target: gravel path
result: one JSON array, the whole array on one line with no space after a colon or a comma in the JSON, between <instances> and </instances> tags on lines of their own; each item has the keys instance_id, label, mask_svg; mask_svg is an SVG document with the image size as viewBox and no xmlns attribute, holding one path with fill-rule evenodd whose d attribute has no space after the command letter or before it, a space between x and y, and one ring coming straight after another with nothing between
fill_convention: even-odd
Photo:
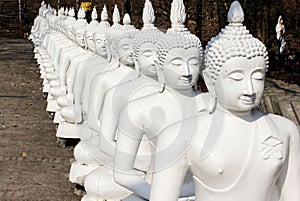
<instances>
[{"instance_id":1,"label":"gravel path","mask_svg":"<svg viewBox=\"0 0 300 201\"><path fill-rule=\"evenodd\" d=\"M15 201L24 200L44 200L66 201L80 200L80 198L73 193L74 189L74 185L68 182L68 176L70 165L70 160L73 156L73 147L61 148L56 145L55 127L45 110L46 102L41 91L41 80L39 79L38 68L34 59L33 60L32 44L26 40L10 39L5 40L3 38L0 43L0 129L0 200L11 200Z\"/></svg>"}]
</instances>

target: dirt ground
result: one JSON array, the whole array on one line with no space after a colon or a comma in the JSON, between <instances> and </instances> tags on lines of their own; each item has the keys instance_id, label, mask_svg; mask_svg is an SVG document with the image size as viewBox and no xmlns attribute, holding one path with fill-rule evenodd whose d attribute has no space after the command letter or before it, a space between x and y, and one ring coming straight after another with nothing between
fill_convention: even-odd
<instances>
[{"instance_id":1,"label":"dirt ground","mask_svg":"<svg viewBox=\"0 0 300 201\"><path fill-rule=\"evenodd\" d=\"M49 117L45 109L46 105L46 101L41 91L41 81L39 77L37 64L33 58L32 45L29 41L23 40L10 40L0 39L0 78L1 82L0 89L0 200L7 201L11 200L15 201L28 200L32 201L39 200L72 201L81 199L73 193L74 189L74 185L68 182L68 176L70 165L70 160L73 156L73 147L62 148L57 146L55 134L55 125Z\"/></svg>"}]
</instances>

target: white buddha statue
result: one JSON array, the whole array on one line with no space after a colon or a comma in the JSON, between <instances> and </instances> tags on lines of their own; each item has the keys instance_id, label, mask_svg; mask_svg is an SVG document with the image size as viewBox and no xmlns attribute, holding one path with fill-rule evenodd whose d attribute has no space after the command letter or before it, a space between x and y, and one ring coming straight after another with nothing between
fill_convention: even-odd
<instances>
[{"instance_id":1,"label":"white buddha statue","mask_svg":"<svg viewBox=\"0 0 300 201\"><path fill-rule=\"evenodd\" d=\"M93 36L94 32L95 29L98 28L98 24L99 24L97 20L98 17L96 9L94 7L92 14L92 21L86 26L85 35L85 40L87 48L88 51L73 59L70 64L66 81L67 87L67 92L66 96L62 96L57 99L57 100L58 105L62 108L61 110L61 114L66 121L73 123L75 123L74 114L72 104L73 106L73 90L74 84L76 77L77 71L84 65L79 65L82 63L89 60L94 56L95 50L95 45Z\"/></svg>"},{"instance_id":2,"label":"white buddha statue","mask_svg":"<svg viewBox=\"0 0 300 201\"><path fill-rule=\"evenodd\" d=\"M119 58L119 62L113 67L95 77L91 85L90 93L92 92L94 93L90 95L88 115L88 126L96 131L99 131L99 119L106 92L111 88L129 81L138 77L138 74L134 70L134 63L132 55L132 39L138 31L134 27L130 27L132 28L124 31L119 30L117 35L109 35L114 38L112 44L112 48L111 48L114 52L113 54L115 58ZM90 121L96 122L91 124ZM111 30L108 32L112 33Z\"/></svg>"},{"instance_id":3,"label":"white buddha statue","mask_svg":"<svg viewBox=\"0 0 300 201\"><path fill-rule=\"evenodd\" d=\"M71 8L69 11L69 18L65 21L68 21L68 26L65 27L67 34L66 36L58 31L58 34L54 35L49 38L49 42L47 44L47 49L51 57L51 63L47 64L45 71L46 73L44 86L43 91L45 92L49 92L51 87L52 88L59 87L60 85L59 78L58 80L59 74L59 63L62 50L66 51L69 49L73 49L76 44L75 37L73 33L72 32L72 28L76 21L74 17L75 13L74 14L74 9ZM47 99L48 102L47 107L47 111L51 112L55 112L59 107L54 99L55 98L51 96L51 93L49 93ZM54 121L56 123L60 123L55 121Z\"/></svg>"},{"instance_id":4,"label":"white buddha statue","mask_svg":"<svg viewBox=\"0 0 300 201\"><path fill-rule=\"evenodd\" d=\"M62 50L62 54L60 59L60 63L58 72L59 76L59 87L51 88L50 93L55 99L55 101L59 100L59 97L67 94L67 79L68 75L72 68L78 65L78 64L82 59L86 59L91 53L85 50L86 46L85 36L86 24L86 20L83 18L79 18L73 28L75 34L76 40L76 45L71 49L67 51ZM57 130L56 135L59 138L79 138L77 133L75 124L70 124L66 122L60 122ZM63 103L63 101L60 102Z\"/></svg>"},{"instance_id":5,"label":"white buddha statue","mask_svg":"<svg viewBox=\"0 0 300 201\"><path fill-rule=\"evenodd\" d=\"M155 45L163 35L153 24L154 20L154 12L151 4L149 0L147 0L145 6L143 14L144 26L142 30L133 37L133 52L136 68L141 71L138 77L127 82L111 87L106 94L105 97L101 113L100 126L100 134L84 140L80 143L85 146L85 150L100 164L102 164L101 160L101 152L103 152L112 158L114 157L115 141L114 142L117 126L117 119L121 110L128 102L134 98L139 98L158 91L156 87L153 91L147 91L148 93L138 95L140 96L131 97L135 90L142 87L146 87L157 82L155 63L156 48ZM87 193L87 197L91 197L99 199L104 198L102 192L97 190L102 187L96 184L101 184L104 168L100 167L88 175L85 181L85 188ZM140 150L140 154L149 154L150 151L148 142L146 140L145 143ZM135 167L148 167L149 163L149 160L143 161L141 159ZM148 77L141 73L145 73ZM141 170L148 170L145 168Z\"/></svg>"},{"instance_id":6,"label":"white buddha statue","mask_svg":"<svg viewBox=\"0 0 300 201\"><path fill-rule=\"evenodd\" d=\"M65 36L53 41L53 43L51 44L49 52L54 54L53 65L56 72L50 72L46 74L46 78L50 81L50 92L48 95L47 100L48 102L46 110L50 112L55 112L61 108L57 105L56 98L60 96L65 94L66 89L65 84L61 85L62 81L64 80L64 76L59 72L65 71L68 65L70 60L65 58L68 52L70 52L79 47L78 46L75 35L75 31L72 27L82 24L83 26L86 24L85 20L80 18L84 18L84 14L81 8L78 13L79 19L76 21L73 15L74 13L73 11L71 16L69 17L68 21L68 26L65 27L67 31L67 39ZM54 123L59 123L58 121Z\"/></svg>"},{"instance_id":7,"label":"white buddha statue","mask_svg":"<svg viewBox=\"0 0 300 201\"><path fill-rule=\"evenodd\" d=\"M128 14L125 14L123 20L123 24L122 30L115 29L114 31L113 26L107 34L107 43L111 43L110 47L111 61L117 61L119 65L115 65L116 68L111 70L108 72L100 74L97 78L94 78L93 82L94 82L91 86L90 92L93 91L92 97L89 101L88 120L88 126L96 131L99 131L99 119L105 95L110 88L137 78L137 74L134 70L134 65L132 44L132 40L135 34L139 31L130 24L131 20ZM112 39L108 39L109 36Z\"/></svg>"},{"instance_id":8,"label":"white buddha statue","mask_svg":"<svg viewBox=\"0 0 300 201\"><path fill-rule=\"evenodd\" d=\"M145 96L157 92L157 88L153 91L149 91L144 94L140 94L137 96L132 96L137 89L149 86L150 85L157 84L157 75L155 62L157 51L156 45L159 39L163 37L163 33L156 28L153 23L155 19L153 7L150 1L146 0L143 15L144 26L141 31L134 36L133 41L133 55L135 63L135 68L139 75L137 78L126 83L110 88L105 97L103 108L101 112L100 123L100 135L98 135L99 139L97 141L101 143L98 146L101 151L113 157L115 149L115 136L118 124L118 118L121 111L126 104L134 99L141 98L141 96Z\"/></svg>"},{"instance_id":9,"label":"white buddha statue","mask_svg":"<svg viewBox=\"0 0 300 201\"><path fill-rule=\"evenodd\" d=\"M73 40L69 37L68 39L67 35L69 35L69 31L68 26L73 26L76 21L75 17L74 9L70 8L68 13L69 17L66 20L68 25L64 28L66 28L66 34L63 34L58 31L54 31L53 33L47 35L43 43L46 50L49 56L50 62L45 64L44 63L44 68L43 70L45 74L44 79L45 77L43 92L49 92L50 88L50 84L51 80L56 80L58 77L58 66L60 54L62 49L64 48L73 47L74 45ZM59 82L58 81L56 82L52 82L51 87L55 87L59 86ZM51 19L51 23L54 28L55 26L55 21L56 17Z\"/></svg>"},{"instance_id":10,"label":"white buddha statue","mask_svg":"<svg viewBox=\"0 0 300 201\"><path fill-rule=\"evenodd\" d=\"M284 25L282 16L279 16L278 21L278 22L275 28L277 41L277 45L279 53L283 53L285 49L286 44L285 39L285 27Z\"/></svg>"},{"instance_id":11,"label":"white buddha statue","mask_svg":"<svg viewBox=\"0 0 300 201\"><path fill-rule=\"evenodd\" d=\"M153 176L150 201L174 201L178 199L181 184L187 171L191 170L195 183L196 201L220 200L225 201L296 201L300 200L300 193L298 189L300 185L300 166L299 161L300 145L299 132L296 126L290 121L283 117L258 111L255 107L259 104L263 94L265 76L268 66L268 58L266 48L262 42L252 36L243 24L244 14L240 4L235 0L229 9L228 18L229 24L215 37L208 44L205 51L205 69L203 73L212 101L211 111L200 114L194 117L177 123L165 129L158 139L155 162L155 172ZM165 142L165 138L171 141L171 145Z\"/></svg>"},{"instance_id":12,"label":"white buddha statue","mask_svg":"<svg viewBox=\"0 0 300 201\"><path fill-rule=\"evenodd\" d=\"M40 23L43 19L42 12L43 14L43 10L45 6L45 2L43 0L40 5L40 6L37 17L34 20L33 26L31 28L31 34L29 36L29 41L30 39L35 46L36 39L38 35L40 27Z\"/></svg>"},{"instance_id":13,"label":"white buddha statue","mask_svg":"<svg viewBox=\"0 0 300 201\"><path fill-rule=\"evenodd\" d=\"M118 126L117 140L117 145L115 150L114 167L114 178L116 182L130 190L142 198L149 199L150 191L150 180L152 172L152 164L148 167L146 179L137 173L134 166L138 150L141 142L146 137L150 142L152 146L152 153L154 153L159 132L169 125L180 120L194 115L206 107L206 95L194 89L198 79L201 65L203 60L203 51L200 40L196 36L192 34L184 27L185 15L185 10L183 2L174 0L172 4L171 14L172 30L168 30L164 37L161 37L157 44L158 66L157 71L160 84L152 85L138 89L131 96L143 93L147 91L156 89L156 92L141 98L131 101L125 106L120 114ZM181 196L189 196L194 194L192 179L187 177ZM145 159L148 157L152 158L152 154L146 155ZM176 30L173 29L176 25Z\"/></svg>"},{"instance_id":14,"label":"white buddha statue","mask_svg":"<svg viewBox=\"0 0 300 201\"><path fill-rule=\"evenodd\" d=\"M46 17L48 13L49 15L50 10L50 6L48 5L43 5L39 11L41 12L39 13L41 17L37 18L39 19L38 22L36 29L37 30L33 30L34 34L34 46L38 49L40 46L42 42L41 35L47 28L48 30L48 23Z\"/></svg>"},{"instance_id":15,"label":"white buddha statue","mask_svg":"<svg viewBox=\"0 0 300 201\"><path fill-rule=\"evenodd\" d=\"M122 26L119 23L120 19L119 12L117 6L115 6L113 14L113 20L114 24L108 30L108 26L107 17L106 7L105 7L105 12L103 12L101 17L105 18L107 20L100 22L100 26L104 28L102 33L100 29L96 32L94 36L97 48L97 53L102 57L107 59L107 62L96 68L92 68L86 72L86 75L84 81L84 88L79 89L79 93L82 96L76 96L82 98L81 103L80 101L81 106L75 103L75 116L78 130L80 134L80 139L88 137L92 134L91 130L87 125L88 112L89 108L90 97L92 97L95 92L97 80L101 74L111 71L119 67L119 60L115 58L113 60L111 55L112 55L110 46L113 39L119 35L122 30Z\"/></svg>"},{"instance_id":16,"label":"white buddha statue","mask_svg":"<svg viewBox=\"0 0 300 201\"><path fill-rule=\"evenodd\" d=\"M102 79L103 75L110 75L113 71L117 70L122 73L116 73L120 80L124 75L125 77L127 72L135 72L129 68L124 65L120 65L119 59L116 58L117 55L112 53L107 54L111 49L107 50L107 42L111 45L113 40L122 33L122 27L119 23L120 18L118 8L115 6L113 18L114 24L107 32L103 32L101 34L101 30L94 34L94 36L97 48L96 48L100 55L107 58L109 62L104 63L100 65L96 68L92 68L86 72L83 88L79 87L77 98L82 97L81 104L75 99L75 116L77 124L77 130L81 140L88 138L95 134L87 124L89 108L91 104L90 103L90 98L95 98L93 94L97 93L96 87L98 80ZM102 162L100 163L92 157L91 157L89 151L88 153L80 141L76 146L74 150L74 155L76 162L72 164L69 180L75 183L78 183L82 185L86 175L94 168L98 167L104 163L111 163L111 158L103 154L98 157L102 158ZM105 11L101 17L107 19L107 14ZM104 21L100 26L107 26L107 22ZM105 33L105 46L103 46L103 39L104 33ZM118 82L118 79L112 79L111 78L112 83ZM131 26L131 30L136 32L135 28ZM115 58L109 57L108 59L108 55L114 55ZM132 31L128 31L129 35L133 35L129 33ZM114 78L114 76L109 77ZM78 103L76 106L76 102ZM105 9L106 12L106 6Z\"/></svg>"},{"instance_id":17,"label":"white buddha statue","mask_svg":"<svg viewBox=\"0 0 300 201\"><path fill-rule=\"evenodd\" d=\"M124 22L128 28L123 31L119 31L119 35L113 40L112 44L112 48L114 52L114 57L119 59L119 64L113 69L100 74L97 80L94 94L90 94L91 98L96 99L92 101L92 104L90 100L89 113L93 111L93 115L97 116L97 114L101 112L102 105L106 92L111 88L115 86L129 81L138 77L137 73L132 69L134 66L134 62L132 56L132 40L133 36L138 32L133 26L129 26L130 20L129 16L125 13ZM98 151L97 156L98 160L93 159L93 155L88 158L93 161L87 161L87 163L90 167L96 163L101 170L102 171L97 171L97 176L95 177L92 185L88 185L84 184L87 194L82 200L99 199L105 199L112 200L121 199L129 195L131 193L128 190L116 184L113 179L112 175L112 171L105 166L107 165L111 166L112 157L105 154ZM90 147L91 146L86 146L86 142L82 138L82 140L76 147L74 151L74 155L83 155ZM93 184L98 181L102 184L100 190L98 185L93 185ZM90 113L87 120L90 121ZM92 152L93 147L88 151Z\"/></svg>"},{"instance_id":18,"label":"white buddha statue","mask_svg":"<svg viewBox=\"0 0 300 201\"><path fill-rule=\"evenodd\" d=\"M68 112L73 112L75 116L76 126L80 139L85 139L84 135L88 132L88 129L83 129L86 124L86 119L82 120L83 115L82 114L82 102L88 101L89 91L88 80L92 79L91 77L97 73L104 72L109 65L106 59L106 50L104 42L105 33L109 30L110 26L107 20L108 19L106 6L104 6L101 15L101 21L97 28L94 29L95 31L93 35L94 46L93 46L95 53L87 61L81 62L76 73L76 78L74 84L73 90L74 94L74 103L73 107L63 108ZM76 161L72 163L70 173L69 180L74 183L77 183L83 185L83 182L86 175L93 170L98 167L98 164L91 164L87 165L89 161L95 161L89 158L89 156L81 152L77 145L75 148L74 155Z\"/></svg>"},{"instance_id":19,"label":"white buddha statue","mask_svg":"<svg viewBox=\"0 0 300 201\"><path fill-rule=\"evenodd\" d=\"M81 110L78 112L75 111L77 120L75 121L83 124L80 125L85 125L87 118L89 107L90 94L94 94L95 88L96 83L99 76L107 71L115 70L119 65L119 59L113 58L112 55L112 50L110 47L114 38L118 36L121 31L123 26L119 24L120 20L119 10L115 4L113 15L113 25L109 29L105 31L104 40L102 33L96 34L93 36L97 38L96 43L98 47L97 50L99 55L107 59L108 63L102 65L102 67L91 70L87 72L84 87L87 90L82 90L82 95L83 99L81 103ZM100 22L100 26L107 27L107 21L102 21L104 22ZM82 131L86 133L90 133L88 127L84 126L87 131ZM107 14L106 12L102 14L107 20ZM102 45L104 41L105 46ZM75 110L80 109L76 107ZM81 114L83 115L76 115Z\"/></svg>"},{"instance_id":20,"label":"white buddha statue","mask_svg":"<svg viewBox=\"0 0 300 201\"><path fill-rule=\"evenodd\" d=\"M66 71L70 63L71 59L73 55L78 50L82 51L85 47L86 45L84 39L84 35L85 27L87 23L84 18L85 18L85 14L83 10L81 8L78 13L78 19L74 25L73 25L71 30L68 30L68 32L72 30L73 34L69 34L68 36L72 38L75 42L70 48L63 48L60 54L59 60L57 66L59 73L59 80L60 88L56 88L50 93L56 97L60 96L65 94L66 89L65 84L65 79ZM77 53L78 55L80 51Z\"/></svg>"},{"instance_id":21,"label":"white buddha statue","mask_svg":"<svg viewBox=\"0 0 300 201\"><path fill-rule=\"evenodd\" d=\"M101 74L111 71L119 67L119 60L111 58L112 53L109 53L111 49L107 49L108 47L108 43L111 45L113 39L121 33L122 27L119 23L120 18L118 9L115 5L113 16L114 25L110 28L107 21L107 17L106 6L104 11L106 11L101 13L101 18L105 19L99 25L103 28L103 32L99 29L94 35L96 46L96 50L99 55L108 60L99 66L95 66L87 71L84 80L84 84L79 85L77 96L75 96L75 117L77 124L77 128L81 139L83 139L92 136L92 131L87 125L87 121L89 106L90 97L92 97L95 91L97 80ZM76 97L79 101L76 101Z\"/></svg>"},{"instance_id":22,"label":"white buddha statue","mask_svg":"<svg viewBox=\"0 0 300 201\"><path fill-rule=\"evenodd\" d=\"M110 25L107 20L108 20L107 9L105 5L104 6L101 15L101 21L98 26L94 31L93 40L95 48L95 52L99 59L94 60L90 60L85 66L85 67L82 71L78 71L76 77L76 81L74 85L74 106L75 120L78 124L82 122L82 102L87 101L88 103L89 91L90 86L88 86L88 81L91 80L94 75L98 73L105 72L106 66L108 66L107 59L107 52L105 44L105 36L106 32L110 29Z\"/></svg>"}]
</instances>

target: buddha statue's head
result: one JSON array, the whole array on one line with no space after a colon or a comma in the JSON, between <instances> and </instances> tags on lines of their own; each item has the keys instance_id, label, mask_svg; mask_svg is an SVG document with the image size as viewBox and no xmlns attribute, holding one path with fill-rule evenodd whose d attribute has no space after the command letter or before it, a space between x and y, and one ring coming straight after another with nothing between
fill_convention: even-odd
<instances>
[{"instance_id":1,"label":"buddha statue's head","mask_svg":"<svg viewBox=\"0 0 300 201\"><path fill-rule=\"evenodd\" d=\"M47 13L49 10L49 5L48 3L45 7L45 9L43 9L43 11L42 15L45 19Z\"/></svg>"},{"instance_id":2,"label":"buddha statue's head","mask_svg":"<svg viewBox=\"0 0 300 201\"><path fill-rule=\"evenodd\" d=\"M60 22L61 21L61 17L63 12L63 8L60 8L58 11L58 16L55 21L54 26L55 26L55 30L59 31L60 33L61 29Z\"/></svg>"},{"instance_id":3,"label":"buddha statue's head","mask_svg":"<svg viewBox=\"0 0 300 201\"><path fill-rule=\"evenodd\" d=\"M107 54L107 59L109 62L113 59L116 59L117 57L117 53L113 50L112 45L113 40L119 35L122 33L123 27L120 23L120 16L119 11L116 5L115 4L113 15L113 24L109 30L105 35L105 45L107 50L108 56Z\"/></svg>"},{"instance_id":4,"label":"buddha statue's head","mask_svg":"<svg viewBox=\"0 0 300 201\"><path fill-rule=\"evenodd\" d=\"M157 75L156 68L156 62L157 49L156 45L159 39L163 37L163 33L156 28L153 23L155 19L154 12L151 2L148 0L146 0L143 12L143 21L144 25L140 32L134 36L132 44L133 48L133 53L135 65L136 69L141 71L144 74L155 79L156 79Z\"/></svg>"},{"instance_id":5,"label":"buddha statue's head","mask_svg":"<svg viewBox=\"0 0 300 201\"><path fill-rule=\"evenodd\" d=\"M101 13L101 21L98 26L99 27L95 28L94 35L93 34L95 46L95 52L99 55L105 59L107 59L107 51L105 43L105 36L106 32L110 29L110 25L107 20L108 20L108 18L107 9L105 5L104 6Z\"/></svg>"},{"instance_id":6,"label":"buddha statue's head","mask_svg":"<svg viewBox=\"0 0 300 201\"><path fill-rule=\"evenodd\" d=\"M68 26L70 25L74 25L74 24L76 21L75 17L75 13L74 8L69 8L68 12L68 16L64 19L63 18L61 25L62 23L61 27L62 26L64 30L64 34L67 36L69 35L68 31L69 33Z\"/></svg>"},{"instance_id":7,"label":"buddha statue's head","mask_svg":"<svg viewBox=\"0 0 300 201\"><path fill-rule=\"evenodd\" d=\"M66 30L67 34L67 36L70 40L74 42L76 41L75 36L73 32L73 26L75 25L76 21L75 16L75 12L74 8L70 8L69 11L68 15L69 17L69 18L66 24L65 25Z\"/></svg>"},{"instance_id":8,"label":"buddha statue's head","mask_svg":"<svg viewBox=\"0 0 300 201\"><path fill-rule=\"evenodd\" d=\"M74 26L73 27L73 32L75 36L75 38L77 45L83 48L86 48L85 32L86 30L87 21L85 19L85 13L83 9L84 8L80 8L78 12L78 18Z\"/></svg>"},{"instance_id":9,"label":"buddha statue's head","mask_svg":"<svg viewBox=\"0 0 300 201\"><path fill-rule=\"evenodd\" d=\"M86 43L85 36L86 26L80 25L81 26L76 26L74 29L75 37L77 45L85 49L86 47Z\"/></svg>"},{"instance_id":10,"label":"buddha statue's head","mask_svg":"<svg viewBox=\"0 0 300 201\"><path fill-rule=\"evenodd\" d=\"M92 11L92 12L91 16L92 20L89 24L90 25L97 25L100 23L96 20L98 20L98 14L95 6Z\"/></svg>"},{"instance_id":11,"label":"buddha statue's head","mask_svg":"<svg viewBox=\"0 0 300 201\"><path fill-rule=\"evenodd\" d=\"M98 16L97 12L95 7L94 6L92 13L92 21L88 24L86 28L85 37L87 45L88 50L89 50L94 53L96 52L95 46L94 35L95 30L98 28L99 24L97 20Z\"/></svg>"},{"instance_id":12,"label":"buddha statue's head","mask_svg":"<svg viewBox=\"0 0 300 201\"><path fill-rule=\"evenodd\" d=\"M228 15L229 24L215 37L210 40L207 45L205 51L205 70L203 70L203 75L213 102L213 108L215 108L216 103L229 111L236 113L240 113L249 111L253 108L258 105L263 94L264 82L265 74L268 67L268 56L265 45L256 38L252 36L243 24L244 18L244 14L241 6L237 0L231 4Z\"/></svg>"},{"instance_id":13,"label":"buddha statue's head","mask_svg":"<svg viewBox=\"0 0 300 201\"><path fill-rule=\"evenodd\" d=\"M128 14L125 14L123 20L124 25L124 29L113 39L111 47L112 51L115 55L115 58L118 58L121 63L125 65L130 67L134 66L133 52L132 41L133 43L133 38L138 32L138 30L133 27L130 23L131 22L130 18Z\"/></svg>"},{"instance_id":14,"label":"buddha statue's head","mask_svg":"<svg viewBox=\"0 0 300 201\"><path fill-rule=\"evenodd\" d=\"M174 0L172 4L171 15L172 28L159 40L157 45L158 65L157 72L159 81L174 89L179 90L185 90L189 89L196 84L199 77L200 67L202 66L203 56L203 49L200 41L198 37L188 31L183 25L185 18L184 4L183 4L182 0ZM175 18L176 22L180 19L180 24L176 24L176 29L174 29Z\"/></svg>"},{"instance_id":15,"label":"buddha statue's head","mask_svg":"<svg viewBox=\"0 0 300 201\"><path fill-rule=\"evenodd\" d=\"M55 9L53 8L51 8L52 12L52 14L48 19L48 23L50 28L54 30L55 30L55 25L54 25L57 13Z\"/></svg>"},{"instance_id":16,"label":"buddha statue's head","mask_svg":"<svg viewBox=\"0 0 300 201\"><path fill-rule=\"evenodd\" d=\"M76 42L75 35L73 32L73 28L74 24L68 24L66 28L67 30L67 36L71 41Z\"/></svg>"}]
</instances>

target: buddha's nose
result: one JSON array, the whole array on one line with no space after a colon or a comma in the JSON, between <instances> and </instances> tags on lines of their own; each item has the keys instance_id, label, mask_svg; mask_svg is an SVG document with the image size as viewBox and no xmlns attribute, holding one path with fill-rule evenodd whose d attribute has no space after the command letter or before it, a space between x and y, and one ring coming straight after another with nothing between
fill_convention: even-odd
<instances>
[{"instance_id":1,"label":"buddha's nose","mask_svg":"<svg viewBox=\"0 0 300 201\"><path fill-rule=\"evenodd\" d=\"M186 62L184 63L183 64L182 69L183 67L182 72L182 76L187 77L187 76L191 76L189 66Z\"/></svg>"},{"instance_id":2,"label":"buddha's nose","mask_svg":"<svg viewBox=\"0 0 300 201\"><path fill-rule=\"evenodd\" d=\"M251 80L252 79L245 79L243 91L242 91L244 95L252 96L254 95L254 91L253 84Z\"/></svg>"}]
</instances>

